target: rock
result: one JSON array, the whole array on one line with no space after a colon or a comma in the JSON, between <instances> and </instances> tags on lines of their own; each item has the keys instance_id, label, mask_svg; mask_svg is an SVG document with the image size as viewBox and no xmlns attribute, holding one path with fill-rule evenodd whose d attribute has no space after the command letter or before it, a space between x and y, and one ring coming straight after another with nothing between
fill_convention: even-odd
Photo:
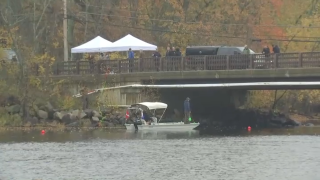
<instances>
[{"instance_id":1,"label":"rock","mask_svg":"<svg viewBox=\"0 0 320 180\"><path fill-rule=\"evenodd\" d=\"M80 123L78 122L74 122L69 124L65 125L68 127L79 127L80 125Z\"/></svg>"},{"instance_id":2,"label":"rock","mask_svg":"<svg viewBox=\"0 0 320 180\"><path fill-rule=\"evenodd\" d=\"M93 115L93 110L91 109L86 109L87 110L84 110L85 115L86 113L86 117L83 118L91 118Z\"/></svg>"},{"instance_id":3,"label":"rock","mask_svg":"<svg viewBox=\"0 0 320 180\"><path fill-rule=\"evenodd\" d=\"M92 121L97 122L99 122L100 121L98 117L92 117Z\"/></svg>"},{"instance_id":4,"label":"rock","mask_svg":"<svg viewBox=\"0 0 320 180\"><path fill-rule=\"evenodd\" d=\"M31 125L35 125L39 123L39 121L37 117L29 117L25 119L25 121L30 123Z\"/></svg>"},{"instance_id":5,"label":"rock","mask_svg":"<svg viewBox=\"0 0 320 180\"><path fill-rule=\"evenodd\" d=\"M50 102L47 102L46 106L45 104L45 108L48 110L46 111L53 111L54 108L53 107L51 103Z\"/></svg>"},{"instance_id":6,"label":"rock","mask_svg":"<svg viewBox=\"0 0 320 180\"><path fill-rule=\"evenodd\" d=\"M306 122L305 126L311 127L315 125L311 123L307 123Z\"/></svg>"},{"instance_id":7,"label":"rock","mask_svg":"<svg viewBox=\"0 0 320 180\"><path fill-rule=\"evenodd\" d=\"M93 117L102 118L102 117L99 112L95 111L91 112L93 113Z\"/></svg>"},{"instance_id":8,"label":"rock","mask_svg":"<svg viewBox=\"0 0 320 180\"><path fill-rule=\"evenodd\" d=\"M53 116L55 117L52 119L62 121L62 119L64 115L65 114L63 114L59 112L55 112Z\"/></svg>"},{"instance_id":9,"label":"rock","mask_svg":"<svg viewBox=\"0 0 320 180\"><path fill-rule=\"evenodd\" d=\"M6 107L7 112L11 114L18 114L20 112L21 106L19 105L11 105L13 106Z\"/></svg>"},{"instance_id":10,"label":"rock","mask_svg":"<svg viewBox=\"0 0 320 180\"><path fill-rule=\"evenodd\" d=\"M71 115L72 114L65 114L64 116L63 114L62 120L61 118L62 123L67 124L73 123L71 122L73 121Z\"/></svg>"},{"instance_id":11,"label":"rock","mask_svg":"<svg viewBox=\"0 0 320 180\"><path fill-rule=\"evenodd\" d=\"M36 113L37 111L38 113L39 108L36 104L33 104L32 107Z\"/></svg>"},{"instance_id":12,"label":"rock","mask_svg":"<svg viewBox=\"0 0 320 180\"><path fill-rule=\"evenodd\" d=\"M48 113L42 110L38 110L37 114L40 119L48 119Z\"/></svg>"},{"instance_id":13,"label":"rock","mask_svg":"<svg viewBox=\"0 0 320 180\"><path fill-rule=\"evenodd\" d=\"M120 124L118 120L116 119L115 119L111 121L113 122L111 123L116 124Z\"/></svg>"},{"instance_id":14,"label":"rock","mask_svg":"<svg viewBox=\"0 0 320 180\"><path fill-rule=\"evenodd\" d=\"M87 114L79 110L74 110L73 112L72 110L72 115L77 117L78 119L82 119L86 117L87 115Z\"/></svg>"},{"instance_id":15,"label":"rock","mask_svg":"<svg viewBox=\"0 0 320 180\"><path fill-rule=\"evenodd\" d=\"M48 120L56 120L55 117L55 113L58 111L54 109L50 110L48 112Z\"/></svg>"},{"instance_id":16,"label":"rock","mask_svg":"<svg viewBox=\"0 0 320 180\"><path fill-rule=\"evenodd\" d=\"M105 126L108 127L115 127L115 125L114 124L109 122L105 122Z\"/></svg>"},{"instance_id":17,"label":"rock","mask_svg":"<svg viewBox=\"0 0 320 180\"><path fill-rule=\"evenodd\" d=\"M104 108L106 109L101 110L101 114L102 116L106 116L107 114L111 114L112 113L112 109L108 108Z\"/></svg>"},{"instance_id":18,"label":"rock","mask_svg":"<svg viewBox=\"0 0 320 180\"><path fill-rule=\"evenodd\" d=\"M126 121L127 120L123 117L119 119L119 123L122 125L124 125Z\"/></svg>"},{"instance_id":19,"label":"rock","mask_svg":"<svg viewBox=\"0 0 320 180\"><path fill-rule=\"evenodd\" d=\"M72 122L73 121L79 120L78 116L74 115L75 114L70 114L70 118Z\"/></svg>"}]
</instances>

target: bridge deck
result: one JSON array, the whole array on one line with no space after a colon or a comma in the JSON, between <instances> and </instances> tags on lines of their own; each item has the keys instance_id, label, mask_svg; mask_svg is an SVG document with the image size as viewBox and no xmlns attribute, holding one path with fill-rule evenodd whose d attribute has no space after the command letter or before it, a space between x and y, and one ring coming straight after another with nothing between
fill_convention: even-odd
<instances>
[{"instance_id":1,"label":"bridge deck","mask_svg":"<svg viewBox=\"0 0 320 180\"><path fill-rule=\"evenodd\" d=\"M229 70L256 70L260 69L269 70L268 73L272 70L281 69L296 69L320 67L320 52L305 52L301 53L288 53L272 54L268 57L262 54L244 55L237 55L225 56L221 55L213 56L199 56L177 57L151 58L128 60L129 59L121 60L98 60L93 62L85 61L77 61L59 62L52 68L53 74L57 76L61 75L68 76L76 75L109 74L145 73L158 72L183 72L206 71L204 72L213 71L225 71L232 72Z\"/></svg>"}]
</instances>

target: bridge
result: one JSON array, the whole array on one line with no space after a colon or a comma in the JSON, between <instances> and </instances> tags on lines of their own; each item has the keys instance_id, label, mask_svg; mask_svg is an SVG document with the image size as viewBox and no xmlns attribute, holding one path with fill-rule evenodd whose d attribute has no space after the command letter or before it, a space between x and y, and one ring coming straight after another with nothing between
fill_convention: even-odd
<instances>
[{"instance_id":1,"label":"bridge","mask_svg":"<svg viewBox=\"0 0 320 180\"><path fill-rule=\"evenodd\" d=\"M320 52L305 52L301 53L289 53L271 54L267 56L261 54L243 55L235 55L225 56L221 55L213 56L164 57L162 58L149 58L129 60L98 60L93 63L86 61L77 61L59 62L53 68L54 79L69 79L70 85L73 94L79 93L79 84L85 84L91 89L98 89L102 87L105 82L110 82L114 86L122 86L131 87L121 89L117 88L108 90L112 95L116 104L131 104L141 100L141 92L139 84L144 85L199 84L222 84L221 86L226 87L224 84L229 84L228 87L234 83L267 82L315 82L319 81L320 75ZM243 86L243 83L238 89L270 89L289 88L293 89L299 86L299 88L319 88L319 83L301 84L290 86L290 84L283 85L283 84L276 83L267 85L257 85ZM189 86L185 86L184 90L175 90L179 95L183 91L189 92L184 95L192 93L191 91L185 89ZM213 89L207 87L218 87L214 85L206 85L207 88L203 87L202 89ZM237 91L237 87L232 86L233 92ZM210 94L210 90L206 90L206 94ZM199 93L203 90L198 89ZM196 90L192 88L193 93Z\"/></svg>"},{"instance_id":2,"label":"bridge","mask_svg":"<svg viewBox=\"0 0 320 180\"><path fill-rule=\"evenodd\" d=\"M308 81L317 80L320 75L320 52L304 52L302 53L289 53L271 54L267 57L261 54L243 55L233 55L227 56L223 55L211 56L166 57L160 58L149 58L129 60L98 60L91 63L88 61L78 61L58 62L53 68L53 77L59 79L68 78L78 83L79 81L84 82L92 81L92 76L95 76L95 82L102 82L106 81L105 75L108 74L107 81L126 83L143 83L151 78L161 84L166 83L191 83L191 80L197 81L197 83L202 83L210 81L222 83L251 82L289 81Z\"/></svg>"}]
</instances>

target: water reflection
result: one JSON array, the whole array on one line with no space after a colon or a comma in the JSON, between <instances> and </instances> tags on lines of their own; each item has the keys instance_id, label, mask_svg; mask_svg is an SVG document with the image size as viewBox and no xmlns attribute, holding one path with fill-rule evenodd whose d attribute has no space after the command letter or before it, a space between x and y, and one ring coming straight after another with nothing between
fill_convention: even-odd
<instances>
[{"instance_id":1,"label":"water reflection","mask_svg":"<svg viewBox=\"0 0 320 180\"><path fill-rule=\"evenodd\" d=\"M320 135L320 127L302 127L300 128L278 129L270 129L252 130L250 133L246 130L233 130L235 129L227 130L214 130L209 132L189 131L180 131L176 132L170 131L146 131L134 132L122 130L107 130L103 129L85 130L61 131L49 131L42 135L40 131L0 131L0 143L11 142L11 143L20 142L66 142L70 141L74 142L81 141L88 141L100 139L116 140L123 139L170 139L195 138L210 137L217 136L215 137L228 136L239 136L243 137L250 136L257 136L280 135Z\"/></svg>"},{"instance_id":2,"label":"water reflection","mask_svg":"<svg viewBox=\"0 0 320 180\"><path fill-rule=\"evenodd\" d=\"M42 135L40 131L14 131L0 132L0 179L114 179L120 180L149 179L157 180L170 179L184 180L205 179L252 179L267 180L272 179L283 180L320 179L320 175L317 173L320 165L320 157L319 152L320 140L316 135L320 134L320 128L310 127L306 128L254 130L249 133L245 130L230 130L216 131L204 134L196 131L176 132L159 131L155 132L135 132L100 130L72 131L58 132L48 132Z\"/></svg>"}]
</instances>

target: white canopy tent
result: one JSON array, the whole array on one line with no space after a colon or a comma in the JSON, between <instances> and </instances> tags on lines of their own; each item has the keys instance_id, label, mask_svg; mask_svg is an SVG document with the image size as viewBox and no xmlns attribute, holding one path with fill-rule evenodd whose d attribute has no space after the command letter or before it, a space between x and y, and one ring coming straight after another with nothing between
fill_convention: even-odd
<instances>
[{"instance_id":1,"label":"white canopy tent","mask_svg":"<svg viewBox=\"0 0 320 180\"><path fill-rule=\"evenodd\" d=\"M153 51L157 49L157 46L150 44L139 39L129 34L128 35L116 41L110 45L106 47L101 48L101 51L105 52L124 51L128 51L130 47L133 51L143 50L144 51Z\"/></svg>"},{"instance_id":2,"label":"white canopy tent","mask_svg":"<svg viewBox=\"0 0 320 180\"><path fill-rule=\"evenodd\" d=\"M71 53L94 53L103 52L105 51L101 51L102 47L107 47L113 44L113 43L99 36L97 36L97 37L79 46L75 47L71 49Z\"/></svg>"}]
</instances>

